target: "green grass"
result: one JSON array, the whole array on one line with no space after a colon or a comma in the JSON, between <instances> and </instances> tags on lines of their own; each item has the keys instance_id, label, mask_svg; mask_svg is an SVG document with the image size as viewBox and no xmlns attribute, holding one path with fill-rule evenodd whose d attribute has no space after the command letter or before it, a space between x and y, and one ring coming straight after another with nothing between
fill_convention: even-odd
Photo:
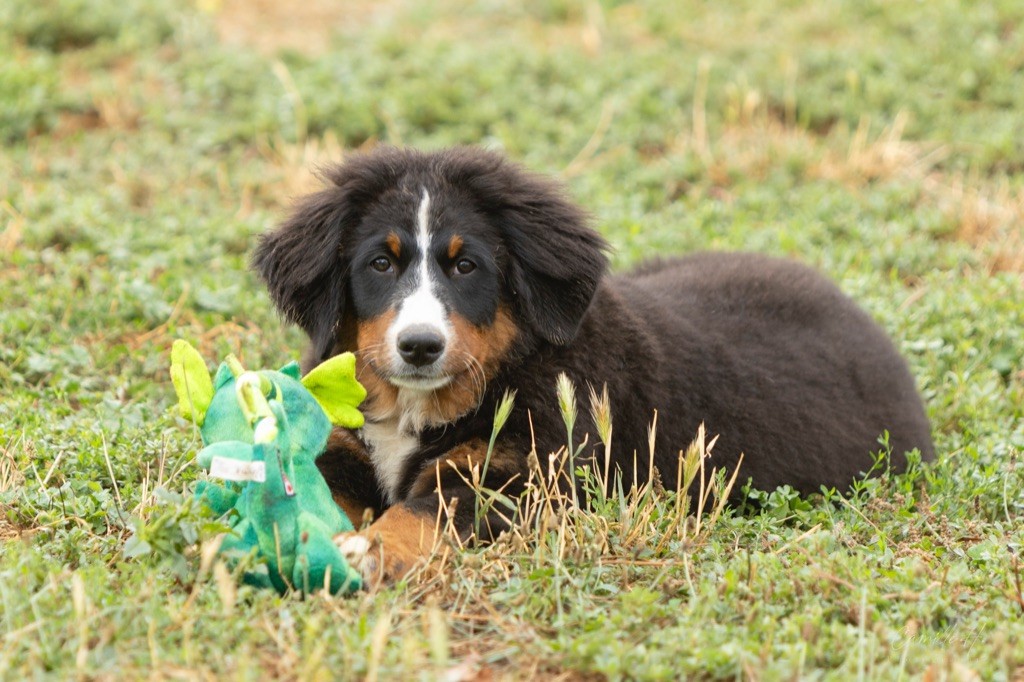
<instances>
[{"instance_id":1,"label":"green grass","mask_svg":"<svg viewBox=\"0 0 1024 682\"><path fill-rule=\"evenodd\" d=\"M582 678L811 679L1020 679L1024 672L1024 566L1024 363L1024 7L1018 2L588 2L393 3L336 12L336 35L325 51L264 44L277 27L249 36L260 48L221 42L214 27L228 10L215 3L8 0L0 15L0 679L145 677L438 678L573 676ZM935 465L863 483L848 497L799 498L786 490L761 493L761 512L724 514L697 531L669 495L614 498L494 546L450 555L449 570L373 595L302 601L237 587L197 549L217 528L187 501L198 436L173 413L167 360L172 339L187 337L209 358L233 352L250 366L276 366L298 355L300 333L283 327L245 263L255 239L310 182L309 167L379 141L430 147L470 142L500 148L532 167L561 176L614 246L616 268L652 255L707 248L754 250L799 258L823 270L866 306L900 344L927 399L940 457ZM128 557L122 550L132 532L147 540L151 551Z\"/></svg>"}]
</instances>

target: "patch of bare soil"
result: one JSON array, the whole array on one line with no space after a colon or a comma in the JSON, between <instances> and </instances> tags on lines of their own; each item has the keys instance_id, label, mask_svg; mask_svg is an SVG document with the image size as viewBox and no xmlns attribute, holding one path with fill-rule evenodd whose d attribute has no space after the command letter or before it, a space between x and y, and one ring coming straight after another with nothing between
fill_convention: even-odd
<instances>
[{"instance_id":1,"label":"patch of bare soil","mask_svg":"<svg viewBox=\"0 0 1024 682\"><path fill-rule=\"evenodd\" d=\"M0 507L0 543L2 543L13 539L19 536L18 530L5 519L3 515L3 509Z\"/></svg>"},{"instance_id":2,"label":"patch of bare soil","mask_svg":"<svg viewBox=\"0 0 1024 682\"><path fill-rule=\"evenodd\" d=\"M265 54L274 54L283 49L294 50L314 57L325 52L336 34L356 30L373 22L390 10L395 3L388 0L305 0L301 2L268 0L223 0L214 6L217 28L221 41L229 45L242 45L256 49Z\"/></svg>"}]
</instances>

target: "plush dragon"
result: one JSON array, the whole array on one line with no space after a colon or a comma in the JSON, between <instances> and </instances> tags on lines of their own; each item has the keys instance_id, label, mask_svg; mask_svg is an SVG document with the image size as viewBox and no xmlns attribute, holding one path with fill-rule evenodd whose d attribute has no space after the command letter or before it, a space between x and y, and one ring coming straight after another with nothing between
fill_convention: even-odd
<instances>
[{"instance_id":1,"label":"plush dragon","mask_svg":"<svg viewBox=\"0 0 1024 682\"><path fill-rule=\"evenodd\" d=\"M198 454L198 462L215 480L201 480L194 493L219 517L224 517L231 528L222 541L220 552L231 557L255 551L263 563L243 576L247 583L275 589L282 594L292 588L306 594L324 588L332 594L348 593L361 588L361 576L347 564L332 539L339 533L353 530L352 524L335 502L314 461L323 451L333 424L358 429L364 420L357 408L367 394L355 378L355 358L350 352L332 358L300 378L299 364L292 362L277 370L246 371L234 356L229 356L211 379L204 360L189 343L179 339L172 345L171 374L182 415L199 426L204 447Z\"/></svg>"}]
</instances>

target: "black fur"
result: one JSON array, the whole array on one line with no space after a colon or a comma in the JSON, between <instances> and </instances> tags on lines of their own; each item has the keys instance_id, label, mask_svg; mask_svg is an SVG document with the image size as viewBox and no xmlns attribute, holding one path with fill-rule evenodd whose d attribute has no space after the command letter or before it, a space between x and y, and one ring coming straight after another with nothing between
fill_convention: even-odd
<instances>
[{"instance_id":1,"label":"black fur","mask_svg":"<svg viewBox=\"0 0 1024 682\"><path fill-rule=\"evenodd\" d=\"M826 279L798 263L750 254L703 253L649 264L630 274L606 277L605 241L586 226L585 216L550 181L528 173L492 153L464 148L430 154L383 148L351 160L326 175L332 186L301 201L288 221L261 240L253 262L283 314L308 332L317 361L352 344L341 330L374 306L374 294L358 283L362 271L351 263L364 244L381 239L382 226L409 214L407 194L423 184L446 210L445 219L489 252L488 267L454 305L489 311L502 304L512 311L519 335L482 397L479 408L448 423L432 425L420 435L420 449L403 473L402 504L427 512L436 505L436 493L418 491L417 481L442 456L463 444L489 439L495 404L508 389L516 390L516 407L499 440L507 456L490 471L488 487L499 488L510 478L524 473L532 438L542 456L564 445L566 431L556 404L555 378L565 371L578 387L582 406L574 440L598 443L585 403L586 387L608 385L614 423L614 466L626 475L648 476L647 426L658 410L656 465L667 488L675 485L678 456L704 421L710 434L720 434L712 464L731 468L745 452L740 478L766 490L786 483L807 494L828 486L843 490L870 466L882 432L889 431L894 469L906 466L905 452L917 448L926 462L934 457L928 421L907 366L880 327ZM445 498L460 497L463 523L473 496L457 476L445 476ZM366 504L380 505L379 493L366 491ZM326 460L342 461L345 453L327 453Z\"/></svg>"},{"instance_id":2,"label":"black fur","mask_svg":"<svg viewBox=\"0 0 1024 682\"><path fill-rule=\"evenodd\" d=\"M565 429L555 403L553 387L558 373L565 371L579 387L607 385L612 403L616 464L627 473L632 471L634 450L639 476L647 477L647 428L654 409L659 410L656 463L667 486L674 486L678 452L691 441L702 421L710 434L720 434L712 464L729 468L745 453L740 479L752 478L756 487L769 490L787 483L803 493L816 492L823 486L845 490L853 479L870 468L882 434L889 431L895 469L905 468L905 452L918 448L926 461L934 458L929 426L908 368L882 330L848 298L820 275L797 263L751 254L701 253L609 279L598 291L574 343L564 348L541 347L493 383L476 428L483 432L496 402L507 387L517 389L517 406L530 408L539 452L554 451L565 442ZM524 410L518 408L506 430L506 438L519 438L528 449L529 430ZM439 428L434 435L437 452L471 435ZM577 443L586 433L597 442L588 412L581 410Z\"/></svg>"}]
</instances>

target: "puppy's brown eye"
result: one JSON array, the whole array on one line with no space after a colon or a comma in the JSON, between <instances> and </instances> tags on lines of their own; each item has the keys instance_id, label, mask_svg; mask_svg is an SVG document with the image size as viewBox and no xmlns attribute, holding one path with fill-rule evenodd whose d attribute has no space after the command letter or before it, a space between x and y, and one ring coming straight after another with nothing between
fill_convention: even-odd
<instances>
[{"instance_id":1,"label":"puppy's brown eye","mask_svg":"<svg viewBox=\"0 0 1024 682\"><path fill-rule=\"evenodd\" d=\"M386 257L381 256L373 260L370 265L375 270L382 273L389 272L392 268L391 260Z\"/></svg>"},{"instance_id":2,"label":"puppy's brown eye","mask_svg":"<svg viewBox=\"0 0 1024 682\"><path fill-rule=\"evenodd\" d=\"M456 263L455 269L457 273L463 275L468 274L475 270L477 266L475 263L467 259L463 258Z\"/></svg>"}]
</instances>

